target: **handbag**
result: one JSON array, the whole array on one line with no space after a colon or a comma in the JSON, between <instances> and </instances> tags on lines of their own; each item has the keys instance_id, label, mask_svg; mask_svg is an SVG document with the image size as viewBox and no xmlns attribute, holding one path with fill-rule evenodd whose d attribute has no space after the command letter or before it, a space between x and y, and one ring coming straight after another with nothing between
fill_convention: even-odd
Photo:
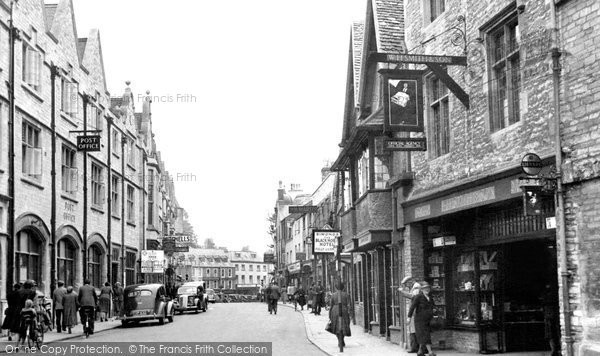
<instances>
[{"instance_id":1,"label":"handbag","mask_svg":"<svg viewBox=\"0 0 600 356\"><path fill-rule=\"evenodd\" d=\"M329 320L326 325L325 330L330 333L334 334L333 330L332 329L332 325L331 320Z\"/></svg>"}]
</instances>

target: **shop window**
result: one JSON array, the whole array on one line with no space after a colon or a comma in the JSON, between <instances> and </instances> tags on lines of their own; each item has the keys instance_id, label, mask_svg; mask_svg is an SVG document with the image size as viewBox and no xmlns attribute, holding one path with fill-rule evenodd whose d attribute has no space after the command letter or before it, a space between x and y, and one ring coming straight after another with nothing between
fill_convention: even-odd
<instances>
[{"instance_id":1,"label":"shop window","mask_svg":"<svg viewBox=\"0 0 600 356\"><path fill-rule=\"evenodd\" d=\"M57 262L58 268L57 275L58 279L63 280L67 286L70 285L74 285L76 249L72 242L68 238L63 238L58 242L57 255Z\"/></svg>"},{"instance_id":2,"label":"shop window","mask_svg":"<svg viewBox=\"0 0 600 356\"><path fill-rule=\"evenodd\" d=\"M445 257L443 251L436 250L438 251L431 251L426 258L426 279L430 282L431 288L431 295L434 305L433 316L434 314L434 323L438 325L445 325L447 316L446 309L446 280Z\"/></svg>"},{"instance_id":3,"label":"shop window","mask_svg":"<svg viewBox=\"0 0 600 356\"><path fill-rule=\"evenodd\" d=\"M439 157L448 153L450 148L450 134L449 111L449 93L445 85L437 77L431 76L426 79L428 98L428 128L429 132L428 139L428 146L431 158Z\"/></svg>"},{"instance_id":4,"label":"shop window","mask_svg":"<svg viewBox=\"0 0 600 356\"><path fill-rule=\"evenodd\" d=\"M94 244L89 247L88 252L88 275L92 285L98 287L102 286L102 272L101 274L102 266L102 251L98 246Z\"/></svg>"},{"instance_id":5,"label":"shop window","mask_svg":"<svg viewBox=\"0 0 600 356\"><path fill-rule=\"evenodd\" d=\"M40 129L23 120L22 127L22 173L27 176L39 180L41 179L42 169L42 152L40 138Z\"/></svg>"},{"instance_id":6,"label":"shop window","mask_svg":"<svg viewBox=\"0 0 600 356\"><path fill-rule=\"evenodd\" d=\"M402 250L398 249L389 249L386 253L390 254L391 258L391 287L390 285L392 298L391 304L392 314L392 325L399 327L402 325L402 319L403 311L401 306L405 304L402 296L398 290L400 287L401 277L403 268L402 267Z\"/></svg>"},{"instance_id":7,"label":"shop window","mask_svg":"<svg viewBox=\"0 0 600 356\"><path fill-rule=\"evenodd\" d=\"M364 302L363 301L363 282L362 265L362 261L360 261L354 265L356 270L355 272L356 276L355 284L356 282L355 295L355 300L360 303Z\"/></svg>"},{"instance_id":8,"label":"shop window","mask_svg":"<svg viewBox=\"0 0 600 356\"><path fill-rule=\"evenodd\" d=\"M493 25L487 33L487 38L490 68L489 72L491 77L489 81L491 122L490 126L492 133L520 121L520 103L519 96L521 91L520 62L520 32L517 14L515 10Z\"/></svg>"},{"instance_id":9,"label":"shop window","mask_svg":"<svg viewBox=\"0 0 600 356\"><path fill-rule=\"evenodd\" d=\"M78 171L76 167L76 163L75 159L76 155L76 151L67 146L63 145L62 148L62 156L61 158L62 162L61 166L62 180L62 191L65 193L69 193L71 194L76 192L78 187Z\"/></svg>"},{"instance_id":10,"label":"shop window","mask_svg":"<svg viewBox=\"0 0 600 356\"><path fill-rule=\"evenodd\" d=\"M41 259L42 245L39 239L32 233L28 231L22 231L18 233L16 245L16 256L15 265L17 266L16 271L16 281L23 283L24 282L29 279L39 282L41 281Z\"/></svg>"},{"instance_id":11,"label":"shop window","mask_svg":"<svg viewBox=\"0 0 600 356\"><path fill-rule=\"evenodd\" d=\"M126 285L130 285L135 283L135 271L136 257L136 253L131 251L127 251L126 254L126 263L125 267L126 279Z\"/></svg>"},{"instance_id":12,"label":"shop window","mask_svg":"<svg viewBox=\"0 0 600 356\"><path fill-rule=\"evenodd\" d=\"M371 312L370 314L372 322L377 322L380 320L379 313L380 306L379 305L379 281L378 268L379 257L377 252L370 252L370 270L369 268L370 277L369 275L370 289Z\"/></svg>"}]
</instances>

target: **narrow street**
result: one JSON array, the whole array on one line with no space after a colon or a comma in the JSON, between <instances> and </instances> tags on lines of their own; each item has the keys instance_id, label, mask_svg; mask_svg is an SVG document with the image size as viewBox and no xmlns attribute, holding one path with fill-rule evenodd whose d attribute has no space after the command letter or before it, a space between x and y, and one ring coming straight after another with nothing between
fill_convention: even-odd
<instances>
[{"instance_id":1,"label":"narrow street","mask_svg":"<svg viewBox=\"0 0 600 356\"><path fill-rule=\"evenodd\" d=\"M278 315L270 315L267 311L267 306L263 303L231 303L229 304L211 304L207 313L176 315L173 323L167 323L161 326L156 322L145 322L138 325L125 328L121 327L93 335L87 340L83 338L70 340L74 342L129 342L136 341L169 342L273 342L273 355L325 355L307 339L304 322L301 315L292 309L279 305Z\"/></svg>"}]
</instances>

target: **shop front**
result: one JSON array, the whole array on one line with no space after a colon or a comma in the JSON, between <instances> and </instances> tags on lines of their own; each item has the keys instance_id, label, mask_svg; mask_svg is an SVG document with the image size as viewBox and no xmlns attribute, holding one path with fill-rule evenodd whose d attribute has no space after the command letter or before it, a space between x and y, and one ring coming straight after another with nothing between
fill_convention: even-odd
<instances>
[{"instance_id":1,"label":"shop front","mask_svg":"<svg viewBox=\"0 0 600 356\"><path fill-rule=\"evenodd\" d=\"M423 253L423 279L432 286L431 294L435 305L433 325L436 330L433 336L434 346L441 348L452 348L462 352L502 352L543 351L549 349L545 336L549 322L557 326L558 320L545 320L545 311L552 310L558 311L558 297L555 231L553 223L554 213L554 202L552 196L541 197L536 215L525 216L518 176L510 176L449 194L411 205L409 201L405 206L405 219L412 225L419 225L421 234L410 238L422 239Z\"/></svg>"}]
</instances>

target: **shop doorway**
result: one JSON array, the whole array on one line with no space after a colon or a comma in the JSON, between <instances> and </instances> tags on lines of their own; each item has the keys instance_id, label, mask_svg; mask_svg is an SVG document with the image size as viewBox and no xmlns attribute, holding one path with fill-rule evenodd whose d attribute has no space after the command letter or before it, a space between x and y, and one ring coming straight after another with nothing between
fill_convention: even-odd
<instances>
[{"instance_id":1,"label":"shop doorway","mask_svg":"<svg viewBox=\"0 0 600 356\"><path fill-rule=\"evenodd\" d=\"M505 245L504 259L505 257L503 311L503 322L506 352L550 350L549 340L552 336L552 330L558 330L558 298L556 249L554 243L543 240L534 240L513 243Z\"/></svg>"}]
</instances>

